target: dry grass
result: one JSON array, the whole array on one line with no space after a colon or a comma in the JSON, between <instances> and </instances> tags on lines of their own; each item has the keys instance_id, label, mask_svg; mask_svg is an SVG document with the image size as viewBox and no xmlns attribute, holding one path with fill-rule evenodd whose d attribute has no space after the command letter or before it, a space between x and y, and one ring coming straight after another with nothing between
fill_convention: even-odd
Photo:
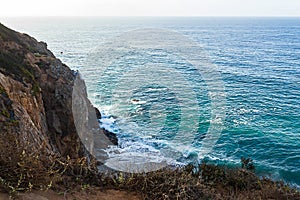
<instances>
[{"instance_id":1,"label":"dry grass","mask_svg":"<svg viewBox=\"0 0 300 200\"><path fill-rule=\"evenodd\" d=\"M281 200L286 199L300 199L300 193L281 182L275 182L265 178L260 179L250 170L242 168L232 168L230 169L224 166L216 166L203 163L195 168L194 166L190 165L183 168L166 168L158 171L141 174L115 173L108 173L101 176L102 183L106 187L112 189L119 189L129 191L138 192L142 195L143 199L194 199L196 200L203 199L275 199Z\"/></svg>"},{"instance_id":2,"label":"dry grass","mask_svg":"<svg viewBox=\"0 0 300 200\"><path fill-rule=\"evenodd\" d=\"M31 149L26 148L24 144L20 143L16 136L12 134L7 135L1 135L0 144L1 149L0 160L0 179L1 183L0 185L1 189L7 192L14 193L20 191L24 191L39 187L41 187L37 189L45 189L51 187L52 183L56 176L56 172L51 165L50 162L46 162L45 154L41 151L41 152L32 151Z\"/></svg>"},{"instance_id":3,"label":"dry grass","mask_svg":"<svg viewBox=\"0 0 300 200\"><path fill-rule=\"evenodd\" d=\"M17 136L13 134L8 134L6 135L0 135L0 190L7 192L13 195L19 192L29 191L33 189L42 190L48 190L49 188L56 189L62 189L71 188L77 185L83 185L87 182L93 182L93 178L96 177L96 172L91 168L88 165L85 158L71 159L69 157L65 158L60 157L57 155L52 155L47 153L42 143L38 150L30 149L30 145L20 142Z\"/></svg>"},{"instance_id":4,"label":"dry grass","mask_svg":"<svg viewBox=\"0 0 300 200\"><path fill-rule=\"evenodd\" d=\"M89 166L85 158L71 159L47 154L43 149L43 145L37 152L27 148L31 145L25 145L19 142L13 134L9 135L0 135L0 146L1 150L0 159L0 189L11 194L15 194L19 192L29 191L33 189L44 190L51 188L57 191L69 191L75 188L86 189L92 186L99 186L104 189L111 189L128 191L140 194L143 199L217 199L276 199L280 200L287 199L300 199L300 193L281 182L277 182L264 178L259 178L253 173L254 167L250 159L243 159L242 164L243 168L228 168L224 166L217 166L204 163L195 167L191 165L181 168L174 168L168 167L157 171L141 174L134 174L110 171L98 173Z\"/></svg>"}]
</instances>

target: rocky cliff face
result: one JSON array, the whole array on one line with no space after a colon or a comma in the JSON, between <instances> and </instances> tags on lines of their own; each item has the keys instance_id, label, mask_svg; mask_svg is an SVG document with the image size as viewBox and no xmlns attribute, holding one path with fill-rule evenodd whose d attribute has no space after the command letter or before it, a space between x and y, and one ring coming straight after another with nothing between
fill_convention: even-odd
<instances>
[{"instance_id":1,"label":"rocky cliff face","mask_svg":"<svg viewBox=\"0 0 300 200\"><path fill-rule=\"evenodd\" d=\"M10 133L15 134L33 148L37 148L42 145L46 148L49 153L57 153L65 157L77 158L89 155L78 134L74 120L72 108L72 98L73 88L77 75L53 55L47 48L46 43L37 41L33 38L27 35L16 32L0 24L0 134L5 134ZM93 107L87 97L85 92L80 92L81 103L90 109ZM80 123L88 128L89 121L93 120L93 127L97 127L96 121L96 113L94 116L85 118ZM85 91L85 85L82 80L80 86ZM77 116L81 114L79 110Z\"/></svg>"}]
</instances>

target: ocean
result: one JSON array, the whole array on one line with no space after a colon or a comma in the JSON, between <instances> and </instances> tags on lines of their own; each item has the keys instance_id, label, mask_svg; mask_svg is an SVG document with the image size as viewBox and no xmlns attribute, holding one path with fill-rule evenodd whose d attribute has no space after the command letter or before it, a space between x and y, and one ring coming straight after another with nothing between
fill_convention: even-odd
<instances>
[{"instance_id":1,"label":"ocean","mask_svg":"<svg viewBox=\"0 0 300 200\"><path fill-rule=\"evenodd\" d=\"M103 117L101 121L102 126L118 135L120 143L117 148L110 147L107 151L112 158L121 155L128 163L135 157L140 163L147 154L147 161L152 162L164 160L171 163L180 165L204 159L208 162L233 166L240 166L240 157L249 157L253 159L257 175L268 176L276 180L282 180L297 187L300 186L300 37L300 18L269 18L247 17L240 18L220 17L67 17L53 17L51 18L1 18L2 23L18 31L27 33L39 40L47 42L49 49L73 70L79 70L86 82L90 101L101 110ZM207 140L210 134L217 136L211 140ZM198 54L198 61L194 54Z\"/></svg>"}]
</instances>

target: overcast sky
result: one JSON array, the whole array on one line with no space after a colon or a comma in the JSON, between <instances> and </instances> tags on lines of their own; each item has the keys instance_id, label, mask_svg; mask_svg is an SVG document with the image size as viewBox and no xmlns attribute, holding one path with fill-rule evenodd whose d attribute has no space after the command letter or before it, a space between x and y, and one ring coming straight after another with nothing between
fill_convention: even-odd
<instances>
[{"instance_id":1,"label":"overcast sky","mask_svg":"<svg viewBox=\"0 0 300 200\"><path fill-rule=\"evenodd\" d=\"M3 0L1 3L0 12L0 16L300 16L300 0L50 0L46 1L40 0Z\"/></svg>"}]
</instances>

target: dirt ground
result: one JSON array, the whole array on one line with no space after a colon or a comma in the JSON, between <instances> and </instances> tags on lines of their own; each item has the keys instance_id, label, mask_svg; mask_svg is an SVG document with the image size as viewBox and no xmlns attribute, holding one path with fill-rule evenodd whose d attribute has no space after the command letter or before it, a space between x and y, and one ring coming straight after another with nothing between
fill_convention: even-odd
<instances>
[{"instance_id":1,"label":"dirt ground","mask_svg":"<svg viewBox=\"0 0 300 200\"><path fill-rule=\"evenodd\" d=\"M14 198L12 199L23 200L138 200L142 199L137 194L125 192L125 191L112 190L108 190L104 191L99 188L91 188L87 191L83 190L79 191L67 192L67 191L63 193L63 192L59 193L52 190L44 191L33 191L25 193L21 193ZM8 194L2 193L0 193L0 200L5 200L10 199Z\"/></svg>"}]
</instances>

